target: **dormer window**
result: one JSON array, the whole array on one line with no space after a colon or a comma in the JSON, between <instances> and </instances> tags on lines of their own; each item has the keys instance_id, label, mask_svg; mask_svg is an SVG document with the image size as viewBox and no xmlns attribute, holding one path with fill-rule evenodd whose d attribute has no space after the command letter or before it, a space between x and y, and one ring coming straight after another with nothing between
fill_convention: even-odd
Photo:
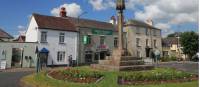
<instances>
[{"instance_id":1,"label":"dormer window","mask_svg":"<svg viewBox=\"0 0 200 87\"><path fill-rule=\"evenodd\" d=\"M47 42L47 32L43 32L45 31L41 32L41 42Z\"/></svg>"},{"instance_id":2,"label":"dormer window","mask_svg":"<svg viewBox=\"0 0 200 87\"><path fill-rule=\"evenodd\" d=\"M65 35L64 33L60 33L59 38L59 43L64 43L64 42L65 37L64 39Z\"/></svg>"}]
</instances>

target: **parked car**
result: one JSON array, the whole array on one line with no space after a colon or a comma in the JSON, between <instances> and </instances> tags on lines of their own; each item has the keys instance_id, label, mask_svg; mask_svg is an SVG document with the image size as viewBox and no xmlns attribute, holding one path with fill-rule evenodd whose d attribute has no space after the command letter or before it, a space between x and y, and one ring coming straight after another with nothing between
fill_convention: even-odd
<instances>
[{"instance_id":1,"label":"parked car","mask_svg":"<svg viewBox=\"0 0 200 87\"><path fill-rule=\"evenodd\" d=\"M199 53L195 54L197 55L192 56L192 59L191 60L195 62L198 62L199 60Z\"/></svg>"}]
</instances>

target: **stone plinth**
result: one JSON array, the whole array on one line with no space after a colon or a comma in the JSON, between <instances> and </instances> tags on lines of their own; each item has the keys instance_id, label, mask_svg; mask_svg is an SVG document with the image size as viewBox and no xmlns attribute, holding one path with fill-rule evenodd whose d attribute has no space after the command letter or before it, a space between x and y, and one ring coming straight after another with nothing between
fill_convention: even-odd
<instances>
[{"instance_id":1,"label":"stone plinth","mask_svg":"<svg viewBox=\"0 0 200 87\"><path fill-rule=\"evenodd\" d=\"M106 58L106 60L99 60L99 64L91 64L91 67L95 69L105 70L110 71L134 71L145 70L149 70L154 68L153 65L144 65L144 61L140 58L129 56L121 56L121 52L122 53L120 50L116 49L114 50L113 51L113 55L111 56Z\"/></svg>"}]
</instances>

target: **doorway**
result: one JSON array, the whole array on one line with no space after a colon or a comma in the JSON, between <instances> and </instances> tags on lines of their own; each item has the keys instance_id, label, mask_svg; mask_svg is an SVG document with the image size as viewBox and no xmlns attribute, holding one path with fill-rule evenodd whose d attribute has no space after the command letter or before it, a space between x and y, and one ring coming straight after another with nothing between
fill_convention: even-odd
<instances>
[{"instance_id":1,"label":"doorway","mask_svg":"<svg viewBox=\"0 0 200 87\"><path fill-rule=\"evenodd\" d=\"M40 63L42 67L46 67L47 65L48 53L41 53L39 54L40 62Z\"/></svg>"},{"instance_id":2,"label":"doorway","mask_svg":"<svg viewBox=\"0 0 200 87\"><path fill-rule=\"evenodd\" d=\"M11 67L14 68L21 68L22 67L23 53L23 48L12 48L12 54Z\"/></svg>"},{"instance_id":3,"label":"doorway","mask_svg":"<svg viewBox=\"0 0 200 87\"><path fill-rule=\"evenodd\" d=\"M150 52L151 48L147 47L146 50L146 57L150 57Z\"/></svg>"}]
</instances>

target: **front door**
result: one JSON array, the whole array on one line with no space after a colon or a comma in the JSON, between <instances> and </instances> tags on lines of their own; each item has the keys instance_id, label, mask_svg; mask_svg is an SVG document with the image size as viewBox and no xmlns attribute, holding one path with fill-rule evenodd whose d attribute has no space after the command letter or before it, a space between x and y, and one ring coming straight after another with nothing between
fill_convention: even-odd
<instances>
[{"instance_id":1,"label":"front door","mask_svg":"<svg viewBox=\"0 0 200 87\"><path fill-rule=\"evenodd\" d=\"M150 57L150 49L152 48L146 48L146 57Z\"/></svg>"},{"instance_id":2,"label":"front door","mask_svg":"<svg viewBox=\"0 0 200 87\"><path fill-rule=\"evenodd\" d=\"M40 63L42 67L46 67L47 65L48 53L40 53L39 57L40 59Z\"/></svg>"}]
</instances>

